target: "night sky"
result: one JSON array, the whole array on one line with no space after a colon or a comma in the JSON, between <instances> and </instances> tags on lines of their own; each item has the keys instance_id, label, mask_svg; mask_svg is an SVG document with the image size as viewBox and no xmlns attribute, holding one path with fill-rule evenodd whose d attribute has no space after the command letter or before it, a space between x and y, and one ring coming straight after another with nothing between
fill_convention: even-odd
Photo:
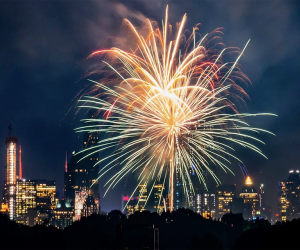
<instances>
[{"instance_id":1,"label":"night sky","mask_svg":"<svg viewBox=\"0 0 300 250\"><path fill-rule=\"evenodd\" d=\"M120 31L122 19L127 18L137 25L146 17L160 21L164 18L165 6L169 4L170 21L173 25L182 18L184 13L188 13L188 20L185 27L190 29L198 22L202 23L200 33L205 34L219 27L225 27L223 41L228 46L244 47L247 41L251 40L241 61L244 71L249 77L253 84L246 89L251 98L243 112L270 112L279 116L250 119L251 125L260 127L273 132L277 135L258 135L267 144L260 147L269 159L267 160L249 150L240 149L236 153L245 164L258 190L260 182L266 185L266 201L272 206L274 213L277 209L277 180L286 179L291 168L300 169L299 162L300 137L299 128L300 86L299 82L300 64L300 1L220 1L181 0L165 1L108 1L0 1L0 7L0 138L2 142L0 149L0 187L2 191L5 173L6 157L5 138L8 134L8 126L11 121L13 125L13 135L17 136L22 147L23 159L23 177L29 179L42 179L57 180L59 195L63 196L63 178L65 151L71 156L71 151L82 148L82 137L74 132L74 128L81 125L80 119L84 118L84 113L80 112L76 114L74 107L76 94L89 83L83 79L85 58L95 50L101 48L103 39L108 36L117 35ZM116 189L111 191L101 202L102 210L121 209L121 193L127 194L130 190L123 182ZM237 175L219 173L223 183L236 183L239 192L244 180L238 165L234 162L231 167Z\"/></svg>"}]
</instances>

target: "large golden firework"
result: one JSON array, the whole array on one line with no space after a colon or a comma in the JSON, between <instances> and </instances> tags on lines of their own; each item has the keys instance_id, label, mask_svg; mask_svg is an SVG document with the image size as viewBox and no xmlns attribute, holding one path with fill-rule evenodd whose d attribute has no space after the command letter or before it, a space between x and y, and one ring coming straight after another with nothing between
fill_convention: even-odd
<instances>
[{"instance_id":1,"label":"large golden firework","mask_svg":"<svg viewBox=\"0 0 300 250\"><path fill-rule=\"evenodd\" d=\"M231 173L229 157L241 161L232 154L235 144L251 149L265 157L261 150L246 139L264 143L250 134L269 131L251 127L242 119L247 116L268 115L266 114L239 114L236 104L243 100L247 95L239 83L245 83L249 82L237 63L244 50L240 51L235 63L223 63L223 58L228 50L224 49L218 50L218 42L208 48L210 43L213 39L210 34L198 39L198 26L194 27L192 32L188 33L183 30L186 20L186 14L177 26L176 36L172 38L172 27L168 22L168 6L165 19L160 29L158 23L147 20L143 30L138 30L128 20L124 20L128 31L131 35L130 42L135 44L135 49L127 50L114 47L110 49L97 51L91 54L89 58L104 56L103 64L111 73L106 75L101 81L93 81L99 91L97 94L87 95L81 98L82 107L95 109L103 116L97 119L85 119L86 125L77 129L77 133L83 131L104 133L108 135L95 146L81 151L86 153L83 159L94 153L110 150L110 154L100 159L96 164L101 164L99 178L114 168L119 167L117 173L112 176L105 185L107 189L104 195L124 177L129 174L138 171L137 186L133 193L137 190L138 186L152 184L151 192L155 183L162 182L169 184L170 210L174 209L174 181L175 171L180 178L187 195L187 187L193 187L189 173L192 166L200 182L205 185L204 171L209 172L214 178L216 182L220 182L210 167L211 163ZM219 33L219 28L213 33Z\"/></svg>"}]
</instances>

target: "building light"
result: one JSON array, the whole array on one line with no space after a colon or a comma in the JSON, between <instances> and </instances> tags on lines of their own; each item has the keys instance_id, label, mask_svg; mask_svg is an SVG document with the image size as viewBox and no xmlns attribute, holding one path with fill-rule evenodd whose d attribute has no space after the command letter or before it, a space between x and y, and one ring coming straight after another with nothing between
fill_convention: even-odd
<instances>
[{"instance_id":1,"label":"building light","mask_svg":"<svg viewBox=\"0 0 300 250\"><path fill-rule=\"evenodd\" d=\"M252 185L252 181L250 177L248 175L245 182L246 185Z\"/></svg>"}]
</instances>

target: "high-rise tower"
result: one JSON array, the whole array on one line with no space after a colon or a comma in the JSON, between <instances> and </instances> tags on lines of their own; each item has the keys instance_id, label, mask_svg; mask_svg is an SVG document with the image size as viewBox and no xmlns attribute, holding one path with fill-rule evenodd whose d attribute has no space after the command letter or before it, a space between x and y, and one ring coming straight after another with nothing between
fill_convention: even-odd
<instances>
[{"instance_id":1,"label":"high-rise tower","mask_svg":"<svg viewBox=\"0 0 300 250\"><path fill-rule=\"evenodd\" d=\"M83 149L87 149L86 153L78 154L74 151L70 159L69 164L65 164L64 183L64 187L65 197L74 207L75 197L75 191L81 191L82 189L86 189L88 195L92 195L94 200L97 207L97 213L100 212L100 200L98 178L98 167L97 163L99 159L99 153L94 153L90 154L93 149L89 150L91 148L98 142L98 133L94 132L86 131L83 135ZM90 110L88 119L95 119L96 117L94 113ZM84 157L89 153L88 157Z\"/></svg>"},{"instance_id":2,"label":"high-rise tower","mask_svg":"<svg viewBox=\"0 0 300 250\"><path fill-rule=\"evenodd\" d=\"M16 154L18 141L16 137L11 136L11 132L12 128L10 124L9 129L9 135L6 139L5 141L7 149L7 179L6 177L7 198L9 213L9 218L14 221L16 214L16 163Z\"/></svg>"},{"instance_id":3,"label":"high-rise tower","mask_svg":"<svg viewBox=\"0 0 300 250\"><path fill-rule=\"evenodd\" d=\"M257 192L254 186L250 177L248 175L245 181L245 185L242 189L242 191L239 196L244 200L244 218L247 220L249 220L256 216L260 206L259 203L259 197Z\"/></svg>"},{"instance_id":4,"label":"high-rise tower","mask_svg":"<svg viewBox=\"0 0 300 250\"><path fill-rule=\"evenodd\" d=\"M300 216L300 185L299 170L290 170L288 179L286 180L279 181L278 185L279 203L279 217L280 215L282 221L290 221L294 219L298 219Z\"/></svg>"},{"instance_id":5,"label":"high-rise tower","mask_svg":"<svg viewBox=\"0 0 300 250\"><path fill-rule=\"evenodd\" d=\"M235 198L236 192L236 186L234 185L218 185L217 188L217 216L221 219L224 214L232 212L232 204Z\"/></svg>"}]
</instances>

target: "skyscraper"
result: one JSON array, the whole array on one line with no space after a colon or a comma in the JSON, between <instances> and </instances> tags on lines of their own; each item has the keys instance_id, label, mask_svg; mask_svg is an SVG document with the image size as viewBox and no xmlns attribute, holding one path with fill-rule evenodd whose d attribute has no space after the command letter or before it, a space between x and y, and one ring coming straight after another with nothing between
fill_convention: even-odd
<instances>
[{"instance_id":1,"label":"skyscraper","mask_svg":"<svg viewBox=\"0 0 300 250\"><path fill-rule=\"evenodd\" d=\"M182 207L191 209L198 213L204 213L200 211L209 211L215 215L216 210L215 205L216 194L215 185L215 181L212 175L216 175L216 170L215 166L208 166L210 167L209 171L206 167L202 166L200 170L202 175L203 179L200 184L198 176L195 169L196 159L194 156L194 151L190 146L189 154L192 161L190 166L188 172L183 175L185 179L181 186L181 202ZM196 125L190 126L189 130L198 130L201 126L201 129L210 130L212 126L202 126L200 123ZM193 139L193 134L189 132L188 143L189 145ZM210 201L206 204L211 204L210 206L205 208L203 201ZM184 195L183 189L186 188L186 192L188 192ZM202 158L206 158L206 156L202 154Z\"/></svg>"},{"instance_id":2,"label":"skyscraper","mask_svg":"<svg viewBox=\"0 0 300 250\"><path fill-rule=\"evenodd\" d=\"M261 184L260 187L259 195L260 205L261 209L263 207L265 207L265 199L264 188L264 184Z\"/></svg>"},{"instance_id":3,"label":"skyscraper","mask_svg":"<svg viewBox=\"0 0 300 250\"><path fill-rule=\"evenodd\" d=\"M163 199L164 192L164 188L163 184L155 184L153 188L154 207L154 211L160 213L164 210Z\"/></svg>"},{"instance_id":4,"label":"skyscraper","mask_svg":"<svg viewBox=\"0 0 300 250\"><path fill-rule=\"evenodd\" d=\"M90 188L91 193L90 193L94 198L95 202L98 206L98 210L100 210L100 201L99 188L98 177L99 167L97 163L99 159L99 153L90 154L86 161L86 163L88 171L88 184ZM88 149L94 147L97 143L99 140L99 133L94 131L88 132L90 131L83 133L84 140L83 145L84 149ZM89 112L89 119L96 119L97 117L95 111L91 110ZM92 152L88 151L86 151L90 153Z\"/></svg>"},{"instance_id":5,"label":"skyscraper","mask_svg":"<svg viewBox=\"0 0 300 250\"><path fill-rule=\"evenodd\" d=\"M76 191L80 191L84 189L89 189L89 174L88 176L89 167L86 163L86 161L82 161L78 162L81 158L82 156L78 155L77 156L75 151L74 151L68 165L67 172L65 172L64 185L64 198L68 200L74 207L75 203L75 193Z\"/></svg>"},{"instance_id":6,"label":"skyscraper","mask_svg":"<svg viewBox=\"0 0 300 250\"><path fill-rule=\"evenodd\" d=\"M28 225L29 225L29 222L27 217L28 209L32 208L36 208L36 192L35 183L32 181L27 181L25 179L21 180L17 180L16 189L16 219L17 223Z\"/></svg>"},{"instance_id":7,"label":"skyscraper","mask_svg":"<svg viewBox=\"0 0 300 250\"><path fill-rule=\"evenodd\" d=\"M31 180L35 183L36 197L36 201L37 209L40 210L50 213L50 210L52 210L56 207L56 203L55 199L56 195L56 183L55 181L41 180Z\"/></svg>"},{"instance_id":8,"label":"skyscraper","mask_svg":"<svg viewBox=\"0 0 300 250\"><path fill-rule=\"evenodd\" d=\"M136 212L141 211L140 208L141 208L138 203L139 201L139 197L131 197L122 195L122 206L121 211L125 210L124 211L124 213L128 216Z\"/></svg>"},{"instance_id":9,"label":"skyscraper","mask_svg":"<svg viewBox=\"0 0 300 250\"><path fill-rule=\"evenodd\" d=\"M147 190L147 186L144 184L140 184L138 190L139 190L138 193L139 193L138 200L139 211L141 211L145 210L145 206L148 198Z\"/></svg>"},{"instance_id":10,"label":"skyscraper","mask_svg":"<svg viewBox=\"0 0 300 250\"><path fill-rule=\"evenodd\" d=\"M165 189L162 183L155 183L153 187L150 190L151 194L147 194L148 198L148 200L145 208L150 211L159 213L163 212L164 208L164 204L163 200L165 197L165 193L166 195ZM152 189L152 192L151 190Z\"/></svg>"},{"instance_id":11,"label":"skyscraper","mask_svg":"<svg viewBox=\"0 0 300 250\"><path fill-rule=\"evenodd\" d=\"M299 170L290 170L288 179L286 180L279 181L278 185L279 203L279 217L280 215L282 221L285 221L300 218L300 187Z\"/></svg>"},{"instance_id":12,"label":"skyscraper","mask_svg":"<svg viewBox=\"0 0 300 250\"><path fill-rule=\"evenodd\" d=\"M216 209L217 211L216 202L216 195L213 193L209 193L208 192L204 193L196 194L196 210L195 212L201 215L205 218L215 218L216 216Z\"/></svg>"},{"instance_id":13,"label":"skyscraper","mask_svg":"<svg viewBox=\"0 0 300 250\"><path fill-rule=\"evenodd\" d=\"M82 216L87 217L95 213L97 213L98 209L93 196L92 195L88 195L86 199L84 205L83 203Z\"/></svg>"},{"instance_id":14,"label":"skyscraper","mask_svg":"<svg viewBox=\"0 0 300 250\"><path fill-rule=\"evenodd\" d=\"M81 218L83 208L85 203L88 196L86 188L83 188L83 189L75 191L75 195L74 212L74 220L80 220Z\"/></svg>"},{"instance_id":15,"label":"skyscraper","mask_svg":"<svg viewBox=\"0 0 300 250\"><path fill-rule=\"evenodd\" d=\"M256 217L257 213L255 212L259 211L260 206L259 205L259 197L257 192L249 176L248 175L245 181L245 185L242 189L242 191L240 194L240 198L243 198L244 202L244 212L243 214L245 219L250 220L254 217Z\"/></svg>"},{"instance_id":16,"label":"skyscraper","mask_svg":"<svg viewBox=\"0 0 300 250\"><path fill-rule=\"evenodd\" d=\"M50 219L51 210L53 210L56 206L55 202L56 186L54 181L38 180L27 180L23 179L21 180L17 180L16 191L16 221L19 223L31 226L38 224L43 224L44 220Z\"/></svg>"},{"instance_id":17,"label":"skyscraper","mask_svg":"<svg viewBox=\"0 0 300 250\"><path fill-rule=\"evenodd\" d=\"M74 208L75 196L75 191L79 191L86 188L88 194L93 196L95 203L97 207L98 214L100 210L100 199L99 190L98 175L99 169L97 163L99 159L99 153L94 153L88 156L86 155L92 152L88 150L92 147L98 142L99 138L98 132L88 131L83 134L83 149L87 149L86 154L75 154L78 153L74 151L67 167L65 167L64 180L64 196L71 204ZM96 117L94 112L90 110L88 119L95 119Z\"/></svg>"},{"instance_id":18,"label":"skyscraper","mask_svg":"<svg viewBox=\"0 0 300 250\"><path fill-rule=\"evenodd\" d=\"M227 213L230 213L232 209L231 205L236 195L236 186L234 185L218 185L217 188L217 216L221 219L223 215Z\"/></svg>"},{"instance_id":19,"label":"skyscraper","mask_svg":"<svg viewBox=\"0 0 300 250\"><path fill-rule=\"evenodd\" d=\"M16 150L18 142L17 138L9 135L6 139L5 141L7 149L7 171L6 184L5 184L7 189L6 193L7 197L5 197L9 210L9 218L13 221L16 217L16 161L17 157L16 154ZM11 132L11 128L10 126L10 130Z\"/></svg>"}]
</instances>

